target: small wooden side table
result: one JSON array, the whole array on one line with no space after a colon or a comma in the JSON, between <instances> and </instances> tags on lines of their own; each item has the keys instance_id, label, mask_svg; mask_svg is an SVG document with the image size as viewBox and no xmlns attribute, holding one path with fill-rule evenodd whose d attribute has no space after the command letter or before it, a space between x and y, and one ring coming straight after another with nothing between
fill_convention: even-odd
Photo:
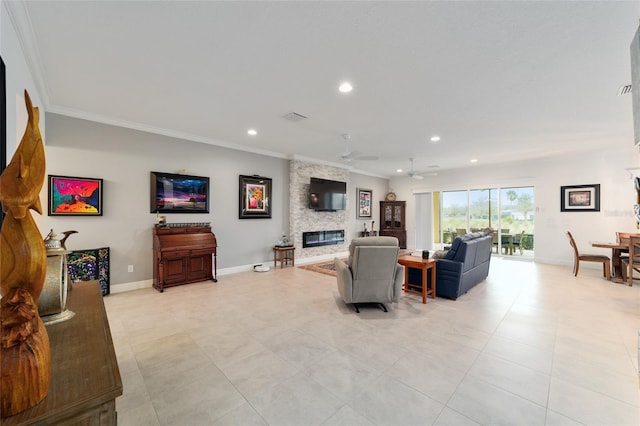
<instances>
[{"instance_id":1,"label":"small wooden side table","mask_svg":"<svg viewBox=\"0 0 640 426\"><path fill-rule=\"evenodd\" d=\"M403 286L403 290L408 293L421 294L423 304L427 304L427 296L430 295L434 300L436 296L436 265L437 261L434 259L423 259L416 256L406 255L398 257L398 263L405 266L405 278ZM409 268L421 269L422 280L422 284L409 283ZM431 286L428 287L427 273L430 269L431 273Z\"/></svg>"},{"instance_id":2,"label":"small wooden side table","mask_svg":"<svg viewBox=\"0 0 640 426\"><path fill-rule=\"evenodd\" d=\"M378 236L378 232L376 231L363 231L359 233L359 237L363 237Z\"/></svg>"},{"instance_id":3,"label":"small wooden side table","mask_svg":"<svg viewBox=\"0 0 640 426\"><path fill-rule=\"evenodd\" d=\"M278 267L277 266L277 261L280 261L280 266L282 269L284 265L290 262L292 266L295 266L295 256L294 254L295 250L295 246L273 246L274 254L274 268Z\"/></svg>"}]
</instances>

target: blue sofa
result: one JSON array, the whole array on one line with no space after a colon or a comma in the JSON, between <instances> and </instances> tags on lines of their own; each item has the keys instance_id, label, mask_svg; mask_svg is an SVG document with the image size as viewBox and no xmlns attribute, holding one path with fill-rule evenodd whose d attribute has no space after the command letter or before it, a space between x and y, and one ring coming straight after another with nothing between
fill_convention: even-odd
<instances>
[{"instance_id":1,"label":"blue sofa","mask_svg":"<svg viewBox=\"0 0 640 426\"><path fill-rule=\"evenodd\" d=\"M457 237L444 257L437 261L436 270L436 296L445 298L456 299L467 292L477 284L486 279L488 275L492 248L492 233L476 232Z\"/></svg>"}]
</instances>

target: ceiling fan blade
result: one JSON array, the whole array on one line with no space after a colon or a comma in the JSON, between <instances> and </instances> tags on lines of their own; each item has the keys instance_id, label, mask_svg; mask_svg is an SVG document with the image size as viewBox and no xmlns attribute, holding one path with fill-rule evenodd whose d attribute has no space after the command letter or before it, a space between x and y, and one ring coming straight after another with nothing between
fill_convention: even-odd
<instances>
[{"instance_id":1,"label":"ceiling fan blade","mask_svg":"<svg viewBox=\"0 0 640 426\"><path fill-rule=\"evenodd\" d=\"M418 174L415 174L411 175L412 178L418 180L423 180L424 178L424 176Z\"/></svg>"},{"instance_id":2,"label":"ceiling fan blade","mask_svg":"<svg viewBox=\"0 0 640 426\"><path fill-rule=\"evenodd\" d=\"M350 162L351 161L354 159L353 152L345 152L340 155L340 159L344 161Z\"/></svg>"},{"instance_id":3,"label":"ceiling fan blade","mask_svg":"<svg viewBox=\"0 0 640 426\"><path fill-rule=\"evenodd\" d=\"M361 156L352 157L356 160L362 160L369 161L378 160L379 158L378 156L372 155L364 156L366 155L359 155Z\"/></svg>"}]
</instances>

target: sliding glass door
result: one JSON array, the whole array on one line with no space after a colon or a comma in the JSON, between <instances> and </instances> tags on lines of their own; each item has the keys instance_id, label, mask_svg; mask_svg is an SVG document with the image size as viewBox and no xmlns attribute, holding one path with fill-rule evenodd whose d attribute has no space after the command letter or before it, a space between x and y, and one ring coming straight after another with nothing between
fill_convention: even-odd
<instances>
[{"instance_id":1,"label":"sliding glass door","mask_svg":"<svg viewBox=\"0 0 640 426\"><path fill-rule=\"evenodd\" d=\"M459 232L467 229L468 213L468 191L449 191L441 193L441 228L443 236L442 240L444 244L450 244Z\"/></svg>"},{"instance_id":2,"label":"sliding glass door","mask_svg":"<svg viewBox=\"0 0 640 426\"><path fill-rule=\"evenodd\" d=\"M534 245L534 194L533 187L500 188L500 224L501 232L508 236L501 238L507 246L502 249L503 253L522 256L526 254L532 257Z\"/></svg>"},{"instance_id":3,"label":"sliding glass door","mask_svg":"<svg viewBox=\"0 0 640 426\"><path fill-rule=\"evenodd\" d=\"M450 244L456 236L490 227L496 231L496 236L494 240L495 252L507 255L527 255L532 258L534 237L534 187L507 187L505 188L494 188L452 191L442 191L441 196L441 205L440 220L443 244Z\"/></svg>"},{"instance_id":4,"label":"sliding glass door","mask_svg":"<svg viewBox=\"0 0 640 426\"><path fill-rule=\"evenodd\" d=\"M492 210L495 211L495 203L492 199L492 192L495 196L496 191L489 189L483 189L479 190L473 190L469 191L469 231L473 232L478 231L491 226L492 220ZM492 207L492 201L493 201L493 210Z\"/></svg>"}]
</instances>

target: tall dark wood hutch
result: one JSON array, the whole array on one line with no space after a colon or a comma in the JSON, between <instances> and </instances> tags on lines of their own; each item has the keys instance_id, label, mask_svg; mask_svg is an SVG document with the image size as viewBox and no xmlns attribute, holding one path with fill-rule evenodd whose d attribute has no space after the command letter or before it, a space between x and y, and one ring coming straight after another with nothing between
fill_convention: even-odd
<instances>
[{"instance_id":1,"label":"tall dark wood hutch","mask_svg":"<svg viewBox=\"0 0 640 426\"><path fill-rule=\"evenodd\" d=\"M167 287L208 280L209 279L217 283L217 244L215 236L208 224L194 223L184 223L180 224L171 224L165 227L155 226L153 230L153 287L162 292Z\"/></svg>"},{"instance_id":2,"label":"tall dark wood hutch","mask_svg":"<svg viewBox=\"0 0 640 426\"><path fill-rule=\"evenodd\" d=\"M406 221L405 217L406 205L406 201L380 201L380 236L392 236L398 239L400 248L406 249Z\"/></svg>"}]
</instances>

